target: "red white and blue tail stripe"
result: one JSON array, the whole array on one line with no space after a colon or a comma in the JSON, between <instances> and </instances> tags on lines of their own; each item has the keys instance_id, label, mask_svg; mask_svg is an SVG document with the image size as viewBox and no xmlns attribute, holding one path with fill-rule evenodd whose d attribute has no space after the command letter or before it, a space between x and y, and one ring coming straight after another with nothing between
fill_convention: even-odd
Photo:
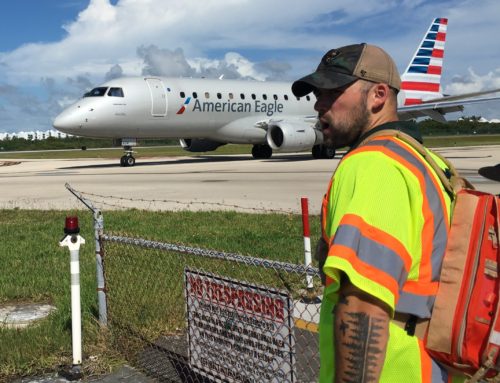
<instances>
[{"instance_id":1,"label":"red white and blue tail stripe","mask_svg":"<svg viewBox=\"0 0 500 383\"><path fill-rule=\"evenodd\" d=\"M440 88L441 77L448 20L445 18L436 18L432 23L406 70L401 78L402 80L401 88L404 93L404 106L416 105L431 99L439 98L443 96Z\"/></svg>"}]
</instances>

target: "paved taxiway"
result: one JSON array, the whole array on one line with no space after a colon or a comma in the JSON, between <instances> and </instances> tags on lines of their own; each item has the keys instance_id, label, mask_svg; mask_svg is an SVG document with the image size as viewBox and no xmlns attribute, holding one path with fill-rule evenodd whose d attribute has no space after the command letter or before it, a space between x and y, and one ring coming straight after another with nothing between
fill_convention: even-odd
<instances>
[{"instance_id":1,"label":"paved taxiway","mask_svg":"<svg viewBox=\"0 0 500 383\"><path fill-rule=\"evenodd\" d=\"M60 160L9 160L20 163L0 167L0 208L56 209L65 210L86 208L63 186L68 183L78 191L117 198L86 195L104 210L114 209L120 207L133 207L149 209L235 209L233 205L244 211L256 211L273 209L300 212L300 197L309 197L311 214L319 214L320 202L332 173L339 161L340 156L333 160L314 160L307 154L275 155L271 160L253 160L250 155L189 157L138 159L136 166L129 168L120 167L117 160L102 159ZM484 146L482 147L446 148L436 150L447 157L478 189L500 194L500 183L486 179L477 173L480 167L500 164L500 146ZM1 159L0 165L5 164L7 160Z\"/></svg>"}]
</instances>

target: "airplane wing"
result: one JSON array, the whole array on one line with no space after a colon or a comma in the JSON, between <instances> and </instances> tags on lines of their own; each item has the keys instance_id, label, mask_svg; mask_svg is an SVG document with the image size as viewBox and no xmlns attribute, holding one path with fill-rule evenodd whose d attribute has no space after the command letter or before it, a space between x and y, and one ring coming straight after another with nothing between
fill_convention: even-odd
<instances>
[{"instance_id":1,"label":"airplane wing","mask_svg":"<svg viewBox=\"0 0 500 383\"><path fill-rule=\"evenodd\" d=\"M500 88L496 88L496 89L487 90L485 91L481 91L456 95L446 95L442 97L434 99L432 99L424 101L424 103L428 103L446 101L464 100L483 95L496 93L500 92Z\"/></svg>"},{"instance_id":2,"label":"airplane wing","mask_svg":"<svg viewBox=\"0 0 500 383\"><path fill-rule=\"evenodd\" d=\"M290 116L282 115L277 118L276 117L272 118L262 119L258 121L252 126L263 129L267 131L270 126L276 125L276 123L284 122L288 122L308 125L315 126L318 120L318 116L317 115L297 116Z\"/></svg>"},{"instance_id":3,"label":"airplane wing","mask_svg":"<svg viewBox=\"0 0 500 383\"><path fill-rule=\"evenodd\" d=\"M465 105L481 103L491 101L496 101L500 100L500 96L477 98L469 98L476 96L500 92L500 89L492 90L452 96L447 96L431 100L425 101L419 104L400 106L398 109L398 115L401 120L414 119L420 117L428 117L441 122L446 122L444 115L447 113L463 111Z\"/></svg>"}]
</instances>

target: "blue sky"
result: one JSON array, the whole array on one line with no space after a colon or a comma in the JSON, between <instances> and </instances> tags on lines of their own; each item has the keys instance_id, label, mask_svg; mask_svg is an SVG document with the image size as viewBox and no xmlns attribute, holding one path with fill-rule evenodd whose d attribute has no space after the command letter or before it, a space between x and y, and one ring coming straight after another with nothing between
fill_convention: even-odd
<instances>
[{"instance_id":1,"label":"blue sky","mask_svg":"<svg viewBox=\"0 0 500 383\"><path fill-rule=\"evenodd\" d=\"M3 3L0 16L0 132L8 132L50 129L52 120L62 109L78 99L84 92L109 78L147 74L152 75L205 77L248 78L260 80L293 80L313 70L324 52L331 48L351 43L368 42L383 46L394 58L399 68L403 71L432 19L446 16L449 20L442 86L447 94L456 94L500 87L500 3L496 0L365 0L359 3L348 0L273 0L142 0L17 0ZM481 115L487 118L500 118L500 102L466 108L465 115Z\"/></svg>"}]
</instances>

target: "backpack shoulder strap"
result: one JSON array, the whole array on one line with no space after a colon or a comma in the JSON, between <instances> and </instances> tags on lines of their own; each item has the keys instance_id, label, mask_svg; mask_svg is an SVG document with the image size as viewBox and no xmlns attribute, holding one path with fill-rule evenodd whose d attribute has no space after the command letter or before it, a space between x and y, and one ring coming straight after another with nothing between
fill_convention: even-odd
<instances>
[{"instance_id":1,"label":"backpack shoulder strap","mask_svg":"<svg viewBox=\"0 0 500 383\"><path fill-rule=\"evenodd\" d=\"M406 143L421 155L436 173L445 189L453 196L460 190L464 188L473 189L475 188L465 178L460 177L455 167L445 158L437 153L432 152L442 160L450 171L451 177L448 178L441 167L436 162L425 147L419 142L408 134L396 129L383 129L372 134L367 137L361 142L359 146L366 144L369 141L377 137L386 136L392 136L397 138Z\"/></svg>"}]
</instances>

